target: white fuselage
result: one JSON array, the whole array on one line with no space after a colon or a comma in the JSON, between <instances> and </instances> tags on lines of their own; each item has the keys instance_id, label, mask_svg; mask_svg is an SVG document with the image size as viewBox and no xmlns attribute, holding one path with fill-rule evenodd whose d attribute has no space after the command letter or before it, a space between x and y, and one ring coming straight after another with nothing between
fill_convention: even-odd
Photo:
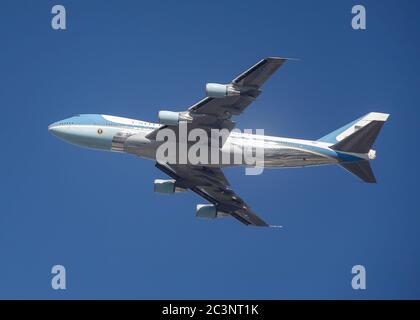
<instances>
[{"instance_id":1,"label":"white fuselage","mask_svg":"<svg viewBox=\"0 0 420 320\"><path fill-rule=\"evenodd\" d=\"M297 167L313 165L334 164L349 158L366 158L367 155L355 155L337 152L329 148L331 144L323 142L267 136L236 132L232 132L222 147L211 144L211 140L198 142L192 141L186 144L181 144L177 141L166 143L166 147L177 152L177 162L186 159L189 164L189 158L185 155L190 151L191 146L195 145L195 151L198 147L202 148L199 155L207 148L207 161L192 164L215 166L255 165L255 163L249 163L242 158L249 149L254 155L263 154L263 158L259 157L253 157L258 160L258 164L268 168L283 167ZM146 136L162 126L159 124L119 117L103 115L79 115L55 123L49 126L49 131L60 138L77 145L90 148L119 152L131 153L152 160L156 160L157 152L164 142L155 140L148 140ZM205 159L204 155L200 159Z\"/></svg>"}]
</instances>

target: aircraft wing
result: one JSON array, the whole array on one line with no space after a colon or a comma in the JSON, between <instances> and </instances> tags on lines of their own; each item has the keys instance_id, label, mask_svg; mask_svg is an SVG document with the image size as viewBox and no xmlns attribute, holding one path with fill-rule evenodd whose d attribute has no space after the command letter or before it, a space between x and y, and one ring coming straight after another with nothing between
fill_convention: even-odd
<instances>
[{"instance_id":1,"label":"aircraft wing","mask_svg":"<svg viewBox=\"0 0 420 320\"><path fill-rule=\"evenodd\" d=\"M239 115L259 96L261 92L260 88L271 75L289 59L274 57L270 57L262 60L235 78L230 84L231 85L241 89L240 95L228 96L217 98L206 97L192 106L186 111L192 118L192 122L188 124L188 129L201 128L205 130L216 129L225 129L232 130L236 124L231 120L231 116ZM164 125L150 133L147 138L155 140L158 131L165 128L170 128L176 131L178 126Z\"/></svg>"},{"instance_id":2,"label":"aircraft wing","mask_svg":"<svg viewBox=\"0 0 420 320\"><path fill-rule=\"evenodd\" d=\"M256 215L244 201L231 189L228 181L220 168L206 167L200 166L163 164L157 162L155 166L161 170L176 181L176 185L182 188L189 189L213 204L218 210L230 215L246 225L262 227L277 227L269 225Z\"/></svg>"}]
</instances>

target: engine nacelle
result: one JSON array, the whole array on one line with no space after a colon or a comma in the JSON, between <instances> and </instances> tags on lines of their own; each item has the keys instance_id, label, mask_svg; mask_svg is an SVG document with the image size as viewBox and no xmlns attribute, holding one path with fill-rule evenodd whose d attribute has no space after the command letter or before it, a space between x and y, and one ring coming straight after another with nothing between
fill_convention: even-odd
<instances>
[{"instance_id":1,"label":"engine nacelle","mask_svg":"<svg viewBox=\"0 0 420 320\"><path fill-rule=\"evenodd\" d=\"M154 182L154 192L166 194L172 194L185 191L187 190L176 186L176 181L174 180L164 180L156 179Z\"/></svg>"},{"instance_id":2,"label":"engine nacelle","mask_svg":"<svg viewBox=\"0 0 420 320\"><path fill-rule=\"evenodd\" d=\"M196 217L199 218L208 219L212 219L219 218L227 216L227 214L223 212L217 210L217 209L214 205L210 204L198 204L196 210Z\"/></svg>"},{"instance_id":3,"label":"engine nacelle","mask_svg":"<svg viewBox=\"0 0 420 320\"><path fill-rule=\"evenodd\" d=\"M230 84L226 85L214 83L207 83L206 86L206 96L212 98L223 98L229 96L237 96L241 94L239 88L235 87L234 86Z\"/></svg>"},{"instance_id":4,"label":"engine nacelle","mask_svg":"<svg viewBox=\"0 0 420 320\"><path fill-rule=\"evenodd\" d=\"M178 125L180 121L191 122L192 122L193 118L187 113L189 112L181 112L163 111L159 111L158 116L159 121L161 124L168 125Z\"/></svg>"}]
</instances>

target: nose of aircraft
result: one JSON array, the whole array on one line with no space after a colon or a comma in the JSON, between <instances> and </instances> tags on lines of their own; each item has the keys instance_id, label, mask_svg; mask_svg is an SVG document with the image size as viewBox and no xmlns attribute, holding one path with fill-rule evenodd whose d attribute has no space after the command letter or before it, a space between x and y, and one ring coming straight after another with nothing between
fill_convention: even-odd
<instances>
[{"instance_id":1,"label":"nose of aircraft","mask_svg":"<svg viewBox=\"0 0 420 320\"><path fill-rule=\"evenodd\" d=\"M69 142L73 143L75 138L77 138L78 133L77 130L74 130L73 125L75 124L76 118L77 117L73 117L58 121L53 123L48 126L48 131L55 136L68 142Z\"/></svg>"},{"instance_id":2,"label":"nose of aircraft","mask_svg":"<svg viewBox=\"0 0 420 320\"><path fill-rule=\"evenodd\" d=\"M68 128L63 124L62 123L64 122L55 122L48 126L48 131L55 136L65 139L68 134Z\"/></svg>"},{"instance_id":3,"label":"nose of aircraft","mask_svg":"<svg viewBox=\"0 0 420 320\"><path fill-rule=\"evenodd\" d=\"M58 126L55 124L57 123L53 123L48 126L48 131L53 134L55 134L56 130L57 132Z\"/></svg>"},{"instance_id":4,"label":"nose of aircraft","mask_svg":"<svg viewBox=\"0 0 420 320\"><path fill-rule=\"evenodd\" d=\"M49 132L55 136L69 143L84 147L106 150L110 150L112 145L112 140L115 133L112 129L106 129L100 128L98 124L102 117L89 115L86 116L82 115L78 115L73 117L56 122L55 122L48 126Z\"/></svg>"}]
</instances>

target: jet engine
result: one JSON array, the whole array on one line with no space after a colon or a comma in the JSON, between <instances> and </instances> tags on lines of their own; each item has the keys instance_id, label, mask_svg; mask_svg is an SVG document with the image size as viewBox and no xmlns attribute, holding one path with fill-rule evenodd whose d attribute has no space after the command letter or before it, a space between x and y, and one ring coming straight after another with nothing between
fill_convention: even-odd
<instances>
[{"instance_id":1,"label":"jet engine","mask_svg":"<svg viewBox=\"0 0 420 320\"><path fill-rule=\"evenodd\" d=\"M172 125L176 126L180 123L178 122L184 121L190 123L194 119L190 116L188 112L181 112L163 111L159 111L158 116L159 121L161 124L168 125Z\"/></svg>"},{"instance_id":2,"label":"jet engine","mask_svg":"<svg viewBox=\"0 0 420 320\"><path fill-rule=\"evenodd\" d=\"M176 181L174 180L164 180L156 179L154 182L154 192L166 194L172 194L186 191L186 189L182 188L176 186Z\"/></svg>"},{"instance_id":3,"label":"jet engine","mask_svg":"<svg viewBox=\"0 0 420 320\"><path fill-rule=\"evenodd\" d=\"M206 96L212 98L223 98L229 96L238 96L241 94L240 89L230 84L226 85L214 83L207 83L206 86Z\"/></svg>"},{"instance_id":4,"label":"jet engine","mask_svg":"<svg viewBox=\"0 0 420 320\"><path fill-rule=\"evenodd\" d=\"M224 217L228 215L228 214L218 210L217 209L214 205L210 204L198 204L196 210L196 218L212 219Z\"/></svg>"}]
</instances>

